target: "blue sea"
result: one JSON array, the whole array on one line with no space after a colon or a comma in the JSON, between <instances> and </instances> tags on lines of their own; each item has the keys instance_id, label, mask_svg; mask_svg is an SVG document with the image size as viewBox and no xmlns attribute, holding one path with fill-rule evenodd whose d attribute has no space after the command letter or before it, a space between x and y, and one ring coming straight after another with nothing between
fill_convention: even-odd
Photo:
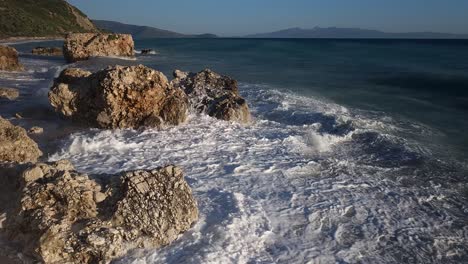
<instances>
[{"instance_id":1,"label":"blue sea","mask_svg":"<svg viewBox=\"0 0 468 264\"><path fill-rule=\"evenodd\" d=\"M174 164L182 167L200 207L200 221L175 242L165 248L132 253L118 263L447 263L468 263L468 40L378 40L314 39L162 39L136 40L137 53L135 59L101 58L69 65L60 57L40 57L29 54L34 46L62 45L58 42L15 44L28 71L21 73L0 73L0 86L18 87L23 94L18 102L0 102L0 114L23 126L41 125L47 129L45 135L36 138L46 153L46 160L70 159L78 170L90 174L109 173ZM249 103L255 121L245 126L191 113L187 124L160 130L105 130L77 128L54 113L47 101L47 92L55 76L67 66L96 70L113 64L128 65L143 64L163 72L171 79L173 70L198 71L208 68L238 80L241 93ZM137 51L152 48L154 54L142 55ZM24 119L14 120L15 113L23 113Z\"/></svg>"}]
</instances>

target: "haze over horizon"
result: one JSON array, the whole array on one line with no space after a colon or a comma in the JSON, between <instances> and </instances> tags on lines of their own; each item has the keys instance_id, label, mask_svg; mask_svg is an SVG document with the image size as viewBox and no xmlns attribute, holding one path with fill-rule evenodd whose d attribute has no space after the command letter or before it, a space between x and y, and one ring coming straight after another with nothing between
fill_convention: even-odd
<instances>
[{"instance_id":1,"label":"haze over horizon","mask_svg":"<svg viewBox=\"0 0 468 264\"><path fill-rule=\"evenodd\" d=\"M238 36L275 31L289 28L298 27L307 29L317 27L338 27L371 29L389 32L437 32L461 34L468 34L468 19L466 19L466 10L468 10L468 1L456 0L439 1L435 0L416 0L409 2L402 0L389 1L375 0L344 1L340 0L320 0L316 1L302 0L281 1L277 0L258 0L254 2L244 0L219 2L214 0L205 0L197 1L183 0L175 2L159 2L148 0L138 0L130 2L125 0L102 0L98 1L76 0L67 1L84 11L90 18L116 21L130 24L151 26L187 34L213 33L222 36Z\"/></svg>"}]
</instances>

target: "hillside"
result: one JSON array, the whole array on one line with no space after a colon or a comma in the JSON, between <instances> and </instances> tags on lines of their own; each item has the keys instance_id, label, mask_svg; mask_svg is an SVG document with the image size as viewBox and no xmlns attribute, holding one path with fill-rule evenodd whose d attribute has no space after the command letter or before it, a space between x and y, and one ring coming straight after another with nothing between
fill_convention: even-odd
<instances>
[{"instance_id":1,"label":"hillside","mask_svg":"<svg viewBox=\"0 0 468 264\"><path fill-rule=\"evenodd\" d=\"M213 38L218 36L212 34L192 35L188 35L170 31L148 26L142 26L126 24L118 22L102 20L93 20L95 25L102 30L111 32L118 33L132 34L133 38L136 39L162 38Z\"/></svg>"},{"instance_id":2,"label":"hillside","mask_svg":"<svg viewBox=\"0 0 468 264\"><path fill-rule=\"evenodd\" d=\"M32 37L55 36L59 36L69 32L94 32L98 31L92 22L80 10L63 0L0 0L0 38L11 37Z\"/></svg>"},{"instance_id":3,"label":"hillside","mask_svg":"<svg viewBox=\"0 0 468 264\"><path fill-rule=\"evenodd\" d=\"M256 34L245 36L249 38L391 38L395 39L399 38L404 39L455 39L468 38L468 35L461 35L445 33L424 32L402 33L390 33L374 30L355 28L339 28L335 27L325 28L316 27L312 29L293 28L267 33Z\"/></svg>"}]
</instances>

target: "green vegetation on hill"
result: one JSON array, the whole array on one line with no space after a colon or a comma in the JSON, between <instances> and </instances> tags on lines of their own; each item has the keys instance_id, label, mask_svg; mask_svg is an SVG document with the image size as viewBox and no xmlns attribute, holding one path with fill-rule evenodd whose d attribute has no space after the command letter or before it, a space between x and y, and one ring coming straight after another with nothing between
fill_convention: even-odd
<instances>
[{"instance_id":1,"label":"green vegetation on hill","mask_svg":"<svg viewBox=\"0 0 468 264\"><path fill-rule=\"evenodd\" d=\"M70 32L94 32L98 31L92 22L80 10L63 0L0 0L0 38L11 37L31 37L58 36Z\"/></svg>"}]
</instances>

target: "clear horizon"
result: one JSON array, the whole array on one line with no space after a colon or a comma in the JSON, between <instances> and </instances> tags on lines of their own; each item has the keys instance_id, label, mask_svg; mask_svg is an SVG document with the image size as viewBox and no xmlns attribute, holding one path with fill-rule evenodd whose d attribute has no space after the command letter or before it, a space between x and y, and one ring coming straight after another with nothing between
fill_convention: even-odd
<instances>
[{"instance_id":1,"label":"clear horizon","mask_svg":"<svg viewBox=\"0 0 468 264\"><path fill-rule=\"evenodd\" d=\"M158 2L147 0L126 1L122 0L102 0L98 1L78 0L67 0L87 14L91 19L110 20L129 24L150 26L187 34L213 33L222 36L240 36L249 34L270 32L290 28L298 27L307 29L317 27L340 27L370 29L388 32L433 32L463 34L468 34L468 19L466 19L466 10L468 10L468 1L456 0L441 1L437 0L414 0L409 3L403 0L386 1L378 0L343 1L339 0L320 0L316 1L304 0L291 0L287 2L276 0L259 0L252 2L245 0L219 2L214 0L205 0L197 1L183 0L175 2Z\"/></svg>"}]
</instances>

